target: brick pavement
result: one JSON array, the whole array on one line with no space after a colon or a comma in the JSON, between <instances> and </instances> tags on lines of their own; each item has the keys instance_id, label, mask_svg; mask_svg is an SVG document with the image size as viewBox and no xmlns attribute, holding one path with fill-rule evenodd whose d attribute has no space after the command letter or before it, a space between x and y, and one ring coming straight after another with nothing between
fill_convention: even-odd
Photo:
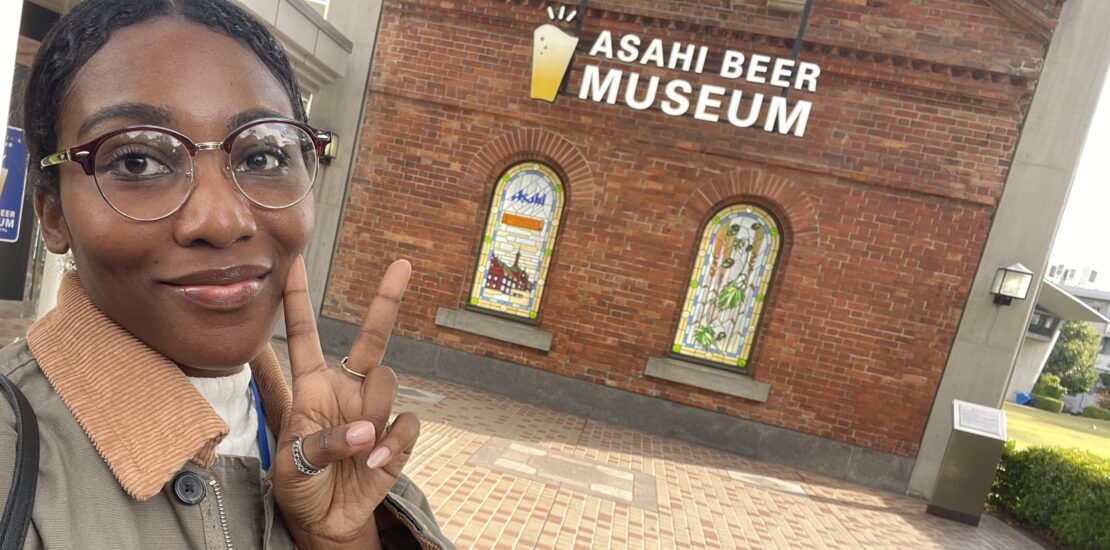
<instances>
[{"instance_id":1,"label":"brick pavement","mask_svg":"<svg viewBox=\"0 0 1110 550\"><path fill-rule=\"evenodd\" d=\"M993 517L985 516L978 529L926 515L924 501L853 485L821 476L573 416L444 383L402 374L397 411L414 411L422 419L422 436L406 472L425 490L446 533L462 548L624 549L709 548L799 549L808 548L886 548L1033 549L1042 547ZM284 362L284 344L275 340L275 350Z\"/></svg>"},{"instance_id":2,"label":"brick pavement","mask_svg":"<svg viewBox=\"0 0 1110 550\"><path fill-rule=\"evenodd\" d=\"M397 410L417 412L422 421L422 436L406 472L425 490L446 533L462 548L602 548L607 549L718 548L886 548L1033 549L1041 547L991 516L974 528L924 515L925 502L831 479L512 401L507 398L402 374ZM0 301L0 344L6 344L24 333L29 322L18 319L18 307ZM275 340L275 351L286 362L285 343Z\"/></svg>"}]
</instances>

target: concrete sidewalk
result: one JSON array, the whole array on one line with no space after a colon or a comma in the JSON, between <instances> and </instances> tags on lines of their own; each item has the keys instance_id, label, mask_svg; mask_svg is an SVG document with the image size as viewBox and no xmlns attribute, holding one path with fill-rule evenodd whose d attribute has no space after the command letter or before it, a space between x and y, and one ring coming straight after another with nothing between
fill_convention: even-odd
<instances>
[{"instance_id":1,"label":"concrete sidewalk","mask_svg":"<svg viewBox=\"0 0 1110 550\"><path fill-rule=\"evenodd\" d=\"M545 548L698 548L910 548L1009 549L1040 548L1037 544L991 516L975 528L925 515L923 501L880 491L520 403L502 397L402 374L396 411L414 411L422 419L422 436L406 471L426 492L446 533L462 548ZM22 336L29 322L19 319L17 306L0 301L0 346ZM284 342L274 340L275 352L287 362Z\"/></svg>"}]
</instances>

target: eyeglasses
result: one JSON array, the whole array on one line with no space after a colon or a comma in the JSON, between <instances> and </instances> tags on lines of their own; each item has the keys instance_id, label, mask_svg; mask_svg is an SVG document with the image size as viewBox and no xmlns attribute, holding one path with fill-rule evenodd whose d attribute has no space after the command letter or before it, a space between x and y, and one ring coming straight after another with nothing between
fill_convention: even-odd
<instances>
[{"instance_id":1,"label":"eyeglasses","mask_svg":"<svg viewBox=\"0 0 1110 550\"><path fill-rule=\"evenodd\" d=\"M197 143L177 131L154 126L131 126L107 133L87 143L54 153L40 162L42 169L72 161L80 164L86 174L93 177L102 196L111 207L125 217L139 221L154 221L170 216L182 207L192 193L196 178L195 157L199 151L224 150L227 154L227 168L240 192L254 203L271 210L293 206L305 198L311 190L326 146L332 141L331 133L295 121L282 119L260 119L241 126L222 141Z\"/></svg>"}]
</instances>

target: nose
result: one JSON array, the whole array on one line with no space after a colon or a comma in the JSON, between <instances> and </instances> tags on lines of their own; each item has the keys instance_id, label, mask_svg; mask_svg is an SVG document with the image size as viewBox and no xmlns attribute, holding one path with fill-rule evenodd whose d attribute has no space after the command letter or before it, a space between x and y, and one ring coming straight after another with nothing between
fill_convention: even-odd
<instances>
[{"instance_id":1,"label":"nose","mask_svg":"<svg viewBox=\"0 0 1110 550\"><path fill-rule=\"evenodd\" d=\"M258 230L251 202L237 188L224 157L227 153L217 151L200 151L194 161L194 187L187 201L175 215L174 239L181 246L207 245L217 248L226 248L241 240L251 239Z\"/></svg>"}]
</instances>

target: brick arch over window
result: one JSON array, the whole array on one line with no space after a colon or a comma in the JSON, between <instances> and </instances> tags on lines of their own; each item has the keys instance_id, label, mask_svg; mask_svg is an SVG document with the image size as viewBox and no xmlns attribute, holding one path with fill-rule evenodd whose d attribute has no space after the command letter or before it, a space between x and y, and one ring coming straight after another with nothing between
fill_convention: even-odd
<instances>
[{"instance_id":1,"label":"brick arch over window","mask_svg":"<svg viewBox=\"0 0 1110 550\"><path fill-rule=\"evenodd\" d=\"M778 214L788 241L794 246L817 246L819 227L817 209L809 198L802 185L789 178L751 169L741 169L718 176L709 183L698 188L686 199L679 212L679 217L687 234L697 234L714 211L729 203L755 200L758 204L768 202Z\"/></svg>"},{"instance_id":2,"label":"brick arch over window","mask_svg":"<svg viewBox=\"0 0 1110 550\"><path fill-rule=\"evenodd\" d=\"M672 353L723 366L747 369L769 289L774 278L784 238L781 224L771 212L759 205L749 202L737 202L717 210L701 232L698 248L672 348Z\"/></svg>"},{"instance_id":3,"label":"brick arch over window","mask_svg":"<svg viewBox=\"0 0 1110 550\"><path fill-rule=\"evenodd\" d=\"M512 131L502 135L485 145L475 156L469 167L472 176L485 188L497 180L508 169L519 162L532 161L542 162L557 171L570 191L574 194L574 200L592 202L598 188L586 157L579 148L559 134L541 129L531 128Z\"/></svg>"},{"instance_id":4,"label":"brick arch over window","mask_svg":"<svg viewBox=\"0 0 1110 550\"><path fill-rule=\"evenodd\" d=\"M477 259L469 285L468 306L519 320L537 320L549 269L555 259L558 232L563 220L563 207L571 199L592 202L597 186L586 158L576 146L559 134L539 129L520 129L503 134L483 147L467 167L475 189L485 189L485 206L476 213L483 230L471 255Z\"/></svg>"},{"instance_id":5,"label":"brick arch over window","mask_svg":"<svg viewBox=\"0 0 1110 550\"><path fill-rule=\"evenodd\" d=\"M556 244L565 200L564 188L560 177L546 164L526 160L515 165L502 175L494 189L494 195L485 228L469 302L471 306L507 316L537 320L549 269Z\"/></svg>"}]
</instances>

